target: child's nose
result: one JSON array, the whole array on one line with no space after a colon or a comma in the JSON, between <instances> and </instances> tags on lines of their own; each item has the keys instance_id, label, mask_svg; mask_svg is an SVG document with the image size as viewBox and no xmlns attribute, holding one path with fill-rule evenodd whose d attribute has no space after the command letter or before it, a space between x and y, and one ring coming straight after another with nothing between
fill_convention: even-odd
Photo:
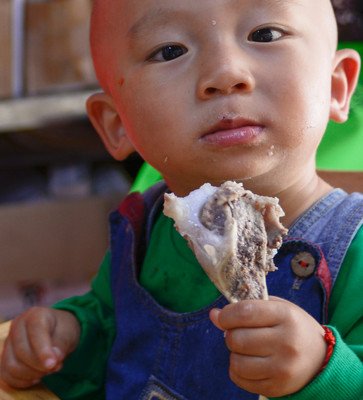
<instances>
[{"instance_id":1,"label":"child's nose","mask_svg":"<svg viewBox=\"0 0 363 400\"><path fill-rule=\"evenodd\" d=\"M255 87L255 79L248 67L246 62L239 59L237 55L236 57L223 58L218 61L212 57L201 68L197 91L200 98L205 100L218 95L228 95L234 93L249 93L253 91Z\"/></svg>"}]
</instances>

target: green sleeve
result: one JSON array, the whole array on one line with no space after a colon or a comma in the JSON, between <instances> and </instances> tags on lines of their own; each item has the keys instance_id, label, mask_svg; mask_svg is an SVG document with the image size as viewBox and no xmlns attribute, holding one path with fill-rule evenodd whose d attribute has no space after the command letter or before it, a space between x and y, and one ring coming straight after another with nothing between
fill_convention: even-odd
<instances>
[{"instance_id":1,"label":"green sleeve","mask_svg":"<svg viewBox=\"0 0 363 400\"><path fill-rule=\"evenodd\" d=\"M292 395L279 398L293 400L311 400L315 399L326 400L363 400L363 298L362 294L363 284L363 228L361 228L348 250L333 290L329 306L329 326L332 330L337 340L332 356L326 368L308 385L300 391Z\"/></svg>"},{"instance_id":2,"label":"green sleeve","mask_svg":"<svg viewBox=\"0 0 363 400\"><path fill-rule=\"evenodd\" d=\"M110 286L110 253L107 252L97 275L92 282L90 291L83 295L70 298L55 304L54 308L70 311L77 317L81 325L81 335L80 342L76 350L67 358L61 371L57 373L44 378L44 384L63 400L98 400L105 399L104 389L106 365L115 334L115 324L113 304Z\"/></svg>"},{"instance_id":3,"label":"green sleeve","mask_svg":"<svg viewBox=\"0 0 363 400\"><path fill-rule=\"evenodd\" d=\"M142 193L156 183L163 179L160 173L150 165L144 162L139 171L131 187L130 192L140 192Z\"/></svg>"}]
</instances>

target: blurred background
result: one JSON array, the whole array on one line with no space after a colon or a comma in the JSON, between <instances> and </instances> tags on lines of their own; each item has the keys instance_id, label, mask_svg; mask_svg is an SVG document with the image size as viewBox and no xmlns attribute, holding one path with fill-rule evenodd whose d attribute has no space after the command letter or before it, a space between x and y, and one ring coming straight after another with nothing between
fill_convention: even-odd
<instances>
[{"instance_id":1,"label":"blurred background","mask_svg":"<svg viewBox=\"0 0 363 400\"><path fill-rule=\"evenodd\" d=\"M108 214L128 191L141 163L136 155L123 163L115 163L107 154L87 118L85 110L85 99L98 88L88 46L89 22L92 0L0 0L0 321L10 318L27 307L37 304L49 304L61 298L85 291L106 250L108 241Z\"/></svg>"}]
</instances>

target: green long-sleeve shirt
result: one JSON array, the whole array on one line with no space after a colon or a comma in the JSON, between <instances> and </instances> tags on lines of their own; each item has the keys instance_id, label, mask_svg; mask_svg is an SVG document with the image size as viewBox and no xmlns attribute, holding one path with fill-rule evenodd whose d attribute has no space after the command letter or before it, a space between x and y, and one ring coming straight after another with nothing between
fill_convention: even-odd
<instances>
[{"instance_id":1,"label":"green long-sleeve shirt","mask_svg":"<svg viewBox=\"0 0 363 400\"><path fill-rule=\"evenodd\" d=\"M337 340L333 355L325 370L300 392L280 399L303 400L363 400L363 394L363 269L363 228L361 228L350 246L332 293L329 309L329 324L335 333ZM68 358L62 372L46 378L45 383L64 400L100 400L105 398L104 392L105 370L107 359L115 334L115 324L110 286L110 254L107 252L98 274L91 283L91 291L83 296L64 300L55 307L71 311L79 318L82 328L81 340L77 350ZM159 235L170 227L165 219L160 219L154 228L148 252L141 272L140 283L162 304L176 311L192 311L208 304L218 296L218 292L204 274L201 268L195 268L194 256L190 251L181 237L171 236L172 245L160 239L165 237L168 242L168 235ZM162 279L158 280L157 275L164 276L164 270L156 271L153 262L155 252L164 256L168 263L158 261L158 265L165 265L175 283L181 285L182 289L177 290L178 296L165 292ZM187 267L187 279L180 279L180 269L184 272ZM198 291L193 291L193 285L198 285ZM180 301L180 293L186 294ZM198 292L198 297L189 294ZM170 252L163 249L175 248ZM191 292L186 289L191 287Z\"/></svg>"}]
</instances>

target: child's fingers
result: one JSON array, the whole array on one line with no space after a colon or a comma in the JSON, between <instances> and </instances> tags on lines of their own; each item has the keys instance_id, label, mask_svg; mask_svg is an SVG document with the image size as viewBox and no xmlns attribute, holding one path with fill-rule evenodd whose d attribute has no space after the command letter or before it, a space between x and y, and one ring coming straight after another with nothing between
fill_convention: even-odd
<instances>
[{"instance_id":1,"label":"child's fingers","mask_svg":"<svg viewBox=\"0 0 363 400\"><path fill-rule=\"evenodd\" d=\"M36 356L32 358L34 363L36 358L39 362L35 367L39 367L42 371L47 372L53 371L54 369L58 367L63 360L63 356L60 350L53 346L52 333L53 326L41 326L30 324L27 328L28 338L32 353Z\"/></svg>"},{"instance_id":2,"label":"child's fingers","mask_svg":"<svg viewBox=\"0 0 363 400\"><path fill-rule=\"evenodd\" d=\"M51 335L54 323L51 314L48 315L46 310L40 309L29 310L25 318L16 319L13 323L8 340L13 349L15 357L20 361L29 367L47 374L59 365L59 354L53 348Z\"/></svg>"},{"instance_id":3,"label":"child's fingers","mask_svg":"<svg viewBox=\"0 0 363 400\"><path fill-rule=\"evenodd\" d=\"M31 386L37 383L44 374L43 373L28 366L21 361L17 359L12 346L7 346L4 351L2 356L1 369L1 378L9 384L19 388L23 388Z\"/></svg>"},{"instance_id":4,"label":"child's fingers","mask_svg":"<svg viewBox=\"0 0 363 400\"><path fill-rule=\"evenodd\" d=\"M231 352L242 355L262 357L271 356L276 350L275 346L271 345L277 342L279 332L274 332L274 328L251 328L243 329L238 328L226 331L225 340L227 347Z\"/></svg>"},{"instance_id":5,"label":"child's fingers","mask_svg":"<svg viewBox=\"0 0 363 400\"><path fill-rule=\"evenodd\" d=\"M248 356L232 353L231 352L230 359L230 372L242 379L255 381L259 380L270 379L272 374L271 371L271 363L269 357L260 357Z\"/></svg>"},{"instance_id":6,"label":"child's fingers","mask_svg":"<svg viewBox=\"0 0 363 400\"><path fill-rule=\"evenodd\" d=\"M35 379L34 381L30 381L22 379L20 379L9 377L6 378L4 377L1 378L10 386L15 387L13 388L25 389L40 383L41 380L39 379Z\"/></svg>"},{"instance_id":7,"label":"child's fingers","mask_svg":"<svg viewBox=\"0 0 363 400\"><path fill-rule=\"evenodd\" d=\"M221 310L216 308L211 310L209 316L212 322L218 329L223 330L224 330L220 324L219 321L219 316L221 312Z\"/></svg>"},{"instance_id":8,"label":"child's fingers","mask_svg":"<svg viewBox=\"0 0 363 400\"><path fill-rule=\"evenodd\" d=\"M13 353L19 365L23 364L30 368L44 373L48 370L43 364L42 360L39 356L39 349L33 347L30 341L30 338L28 334L28 327L23 321L19 321L12 329L9 336L8 340L5 346L5 352L8 351ZM46 339L44 339L44 343L46 343Z\"/></svg>"},{"instance_id":9,"label":"child's fingers","mask_svg":"<svg viewBox=\"0 0 363 400\"><path fill-rule=\"evenodd\" d=\"M286 313L288 307L288 303L276 301L256 300L245 300L237 303L230 304L222 309L218 316L218 324L223 330L227 330L237 328L248 328L271 327L275 326L281 323Z\"/></svg>"},{"instance_id":10,"label":"child's fingers","mask_svg":"<svg viewBox=\"0 0 363 400\"><path fill-rule=\"evenodd\" d=\"M230 371L230 377L233 382L238 386L252 393L263 393L266 395L271 392L271 397L272 397L274 393L271 389L272 386L273 388L273 384L270 379L253 380L249 379L242 378L232 371Z\"/></svg>"}]
</instances>

